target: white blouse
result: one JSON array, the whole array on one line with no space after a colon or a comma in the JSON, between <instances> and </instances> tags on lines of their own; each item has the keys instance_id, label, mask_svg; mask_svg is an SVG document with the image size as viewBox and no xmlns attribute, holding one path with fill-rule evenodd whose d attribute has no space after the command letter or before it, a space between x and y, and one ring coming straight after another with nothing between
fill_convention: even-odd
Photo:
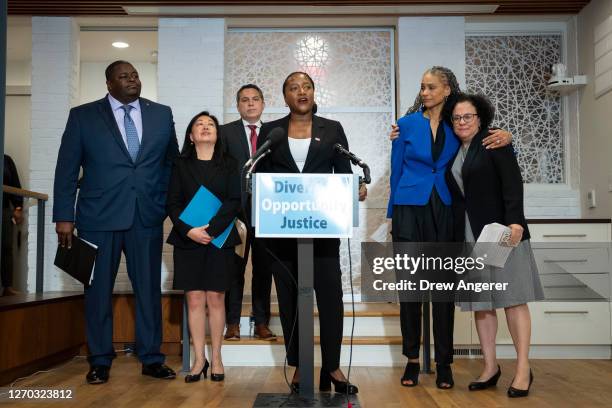
<instances>
[{"instance_id":1,"label":"white blouse","mask_svg":"<svg viewBox=\"0 0 612 408\"><path fill-rule=\"evenodd\" d=\"M288 137L290 151L297 166L301 173L302 172L307 156L311 140L311 138L303 139L299 139Z\"/></svg>"}]
</instances>

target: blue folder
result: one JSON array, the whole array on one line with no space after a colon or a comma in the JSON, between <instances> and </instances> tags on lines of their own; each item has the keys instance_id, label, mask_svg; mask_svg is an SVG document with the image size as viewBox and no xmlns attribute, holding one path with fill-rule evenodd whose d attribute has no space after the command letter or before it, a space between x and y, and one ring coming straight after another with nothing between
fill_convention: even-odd
<instances>
[{"instance_id":1,"label":"blue folder","mask_svg":"<svg viewBox=\"0 0 612 408\"><path fill-rule=\"evenodd\" d=\"M215 216L222 204L220 200L211 192L202 185L198 190L187 206L183 211L179 217L180 220L193 227L200 227L209 224L210 220ZM217 248L221 248L227 239L235 222L231 222L225 230L211 241Z\"/></svg>"}]
</instances>

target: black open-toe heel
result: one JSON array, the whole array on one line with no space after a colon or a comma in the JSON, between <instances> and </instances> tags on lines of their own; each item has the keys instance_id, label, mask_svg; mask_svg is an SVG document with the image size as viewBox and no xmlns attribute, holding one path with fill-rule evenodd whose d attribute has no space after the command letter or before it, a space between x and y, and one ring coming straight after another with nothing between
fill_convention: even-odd
<instances>
[{"instance_id":1,"label":"black open-toe heel","mask_svg":"<svg viewBox=\"0 0 612 408\"><path fill-rule=\"evenodd\" d=\"M407 387L413 387L418 385L418 380L420 369L420 364L417 362L408 362L405 368L404 374L401 378L401 385ZM405 381L412 381L412 384L405 383Z\"/></svg>"},{"instance_id":2,"label":"black open-toe heel","mask_svg":"<svg viewBox=\"0 0 612 408\"><path fill-rule=\"evenodd\" d=\"M331 374L326 370L321 369L320 373L320 377L319 390L325 392L331 391L331 383L335 384L334 385L334 389L336 393L347 394L353 395L358 393L358 388L356 385L352 384L347 381L343 381L337 380L331 376Z\"/></svg>"},{"instance_id":3,"label":"black open-toe heel","mask_svg":"<svg viewBox=\"0 0 612 408\"><path fill-rule=\"evenodd\" d=\"M450 389L454 387L454 382L452 374L452 370L450 365L444 365L436 364L436 386L440 389ZM444 387L443 384L447 384Z\"/></svg>"}]
</instances>

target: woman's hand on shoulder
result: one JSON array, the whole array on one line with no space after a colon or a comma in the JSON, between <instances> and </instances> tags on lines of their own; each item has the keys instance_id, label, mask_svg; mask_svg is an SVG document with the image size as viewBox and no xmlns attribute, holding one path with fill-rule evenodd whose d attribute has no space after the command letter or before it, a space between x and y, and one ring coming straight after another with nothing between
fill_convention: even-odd
<instances>
[{"instance_id":1,"label":"woman's hand on shoulder","mask_svg":"<svg viewBox=\"0 0 612 408\"><path fill-rule=\"evenodd\" d=\"M511 224L508 226L511 230L511 233L508 244L509 246L516 247L521 242L524 230L524 228L519 224Z\"/></svg>"},{"instance_id":2,"label":"woman's hand on shoulder","mask_svg":"<svg viewBox=\"0 0 612 408\"><path fill-rule=\"evenodd\" d=\"M367 196L367 187L365 183L361 183L359 186L359 201L365 201L365 200Z\"/></svg>"},{"instance_id":3,"label":"woman's hand on shoulder","mask_svg":"<svg viewBox=\"0 0 612 408\"><path fill-rule=\"evenodd\" d=\"M188 237L195 242L200 244L207 245L212 241L212 237L207 233L206 228L208 228L208 225L204 225L206 226L192 228L187 234Z\"/></svg>"},{"instance_id":4,"label":"woman's hand on shoulder","mask_svg":"<svg viewBox=\"0 0 612 408\"><path fill-rule=\"evenodd\" d=\"M512 143L512 134L504 129L490 129L488 135L484 138L482 142L483 146L487 149L495 149L499 148L504 147Z\"/></svg>"},{"instance_id":5,"label":"woman's hand on shoulder","mask_svg":"<svg viewBox=\"0 0 612 408\"><path fill-rule=\"evenodd\" d=\"M391 125L392 129L389 135L389 140L393 141L394 140L398 138L400 133L399 132L399 128L397 124L393 124Z\"/></svg>"}]
</instances>

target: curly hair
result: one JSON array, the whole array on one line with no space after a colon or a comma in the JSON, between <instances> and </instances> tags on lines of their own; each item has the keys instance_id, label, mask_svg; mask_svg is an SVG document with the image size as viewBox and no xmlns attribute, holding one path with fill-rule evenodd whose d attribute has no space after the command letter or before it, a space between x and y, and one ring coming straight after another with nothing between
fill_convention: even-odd
<instances>
[{"instance_id":1,"label":"curly hair","mask_svg":"<svg viewBox=\"0 0 612 408\"><path fill-rule=\"evenodd\" d=\"M442 117L450 123L450 117L452 110L448 110L448 106L453 103L457 95L461 92L459 84L453 72L448 68L440 66L433 66L425 71L423 75L430 74L437 76L444 84L449 86L451 91L444 104L442 115ZM407 110L406 115L416 112L424 108L420 90L412 106Z\"/></svg>"},{"instance_id":2,"label":"curly hair","mask_svg":"<svg viewBox=\"0 0 612 408\"><path fill-rule=\"evenodd\" d=\"M492 122L495 116L495 108L488 98L481 94L460 93L456 97L453 102L448 104L450 115L447 119L450 120L453 110L458 103L467 102L473 105L480 120L481 129L488 129Z\"/></svg>"}]
</instances>

